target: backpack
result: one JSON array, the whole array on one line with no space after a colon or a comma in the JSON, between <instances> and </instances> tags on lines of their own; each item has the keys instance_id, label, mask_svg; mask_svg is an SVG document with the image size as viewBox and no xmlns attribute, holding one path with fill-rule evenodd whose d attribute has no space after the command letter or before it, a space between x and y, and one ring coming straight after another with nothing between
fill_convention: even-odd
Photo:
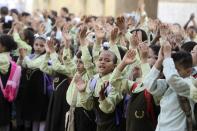
<instances>
[{"instance_id":1,"label":"backpack","mask_svg":"<svg viewBox=\"0 0 197 131\"><path fill-rule=\"evenodd\" d=\"M141 130L144 128L146 128L146 130L151 131L155 130L157 123L158 110L156 104L155 106L154 101L152 95L146 90L141 91L143 92L135 93L131 93L138 87L139 87L137 82L135 82L130 89L131 94L129 100L127 104L126 115L126 125L127 123L126 129L127 131L134 130ZM135 122L133 123L131 125L131 122ZM141 86L143 86L142 84Z\"/></svg>"},{"instance_id":2,"label":"backpack","mask_svg":"<svg viewBox=\"0 0 197 131\"><path fill-rule=\"evenodd\" d=\"M0 84L1 90L5 99L9 101L9 102L13 102L17 95L18 90L20 81L21 73L21 67L17 65L14 61L9 62L11 63L11 69L6 85L4 89L2 82L0 77Z\"/></svg>"}]
</instances>

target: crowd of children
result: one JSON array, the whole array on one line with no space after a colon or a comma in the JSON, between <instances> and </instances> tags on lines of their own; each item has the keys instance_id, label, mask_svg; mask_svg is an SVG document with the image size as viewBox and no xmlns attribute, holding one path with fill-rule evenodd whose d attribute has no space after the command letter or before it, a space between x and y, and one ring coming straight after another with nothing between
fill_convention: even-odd
<instances>
[{"instance_id":1,"label":"crowd of children","mask_svg":"<svg viewBox=\"0 0 197 131\"><path fill-rule=\"evenodd\" d=\"M132 14L120 16L116 18L112 17L83 16L79 17L69 12L68 8L62 7L59 15L56 11L43 11L37 10L31 14L24 12L20 13L15 9L10 10L6 7L1 7L0 11L1 15L0 22L0 131L112 131L192 131L197 130L197 123L196 125L197 114L197 25L195 21L195 16L193 13L184 27L176 23L165 23L157 19L152 19L147 16L143 3L136 12Z\"/></svg>"}]
</instances>

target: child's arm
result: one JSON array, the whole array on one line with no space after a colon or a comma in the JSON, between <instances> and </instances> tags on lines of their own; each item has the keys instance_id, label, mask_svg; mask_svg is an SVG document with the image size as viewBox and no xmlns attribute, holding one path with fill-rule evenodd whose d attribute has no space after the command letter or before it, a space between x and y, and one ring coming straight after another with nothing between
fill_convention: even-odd
<instances>
[{"instance_id":1,"label":"child's arm","mask_svg":"<svg viewBox=\"0 0 197 131\"><path fill-rule=\"evenodd\" d=\"M114 88L118 88L119 91L122 92L126 90L126 92L129 92L129 89L133 84L135 82L131 81L130 81L124 78L123 75L122 71L123 71L126 66L135 62L135 57L136 53L135 50L130 49L129 51L128 49L128 51L124 57L122 61L113 72L112 75L112 77L110 79L110 83Z\"/></svg>"},{"instance_id":2,"label":"child's arm","mask_svg":"<svg viewBox=\"0 0 197 131\"><path fill-rule=\"evenodd\" d=\"M194 14L191 14L190 18L184 26L184 29L187 30L187 28L192 19L194 19L195 15L194 17Z\"/></svg>"},{"instance_id":3,"label":"child's arm","mask_svg":"<svg viewBox=\"0 0 197 131\"><path fill-rule=\"evenodd\" d=\"M101 89L99 93L99 108L105 113L110 113L114 112L115 109L117 104L123 99L122 93L118 90L115 88L111 87L111 89L108 93L106 97L105 95L105 91L107 87L106 83L107 84L106 82ZM110 88L109 86L108 88Z\"/></svg>"},{"instance_id":4,"label":"child's arm","mask_svg":"<svg viewBox=\"0 0 197 131\"><path fill-rule=\"evenodd\" d=\"M93 51L92 51L94 64L95 63L98 61L99 55L99 54L103 40L105 36L105 33L103 27L99 26L101 25L96 25L95 28L96 42L93 46Z\"/></svg>"},{"instance_id":5,"label":"child's arm","mask_svg":"<svg viewBox=\"0 0 197 131\"><path fill-rule=\"evenodd\" d=\"M73 77L75 72L77 71L72 68L75 68L76 69L74 65L75 64L71 64L71 63L68 65L72 65L73 65L74 66L70 66L61 64L60 60L58 58L58 54L55 52L54 52L50 54L50 58L52 62L52 63L51 67L53 71L63 74L67 75L69 77Z\"/></svg>"},{"instance_id":6,"label":"child's arm","mask_svg":"<svg viewBox=\"0 0 197 131\"><path fill-rule=\"evenodd\" d=\"M96 71L95 66L93 62L92 56L90 55L90 51L88 50L88 46L86 41L85 40L86 31L83 31L84 29L80 32L81 49L82 53L81 60L82 60L87 73L90 78L94 76L92 75L94 75Z\"/></svg>"},{"instance_id":7,"label":"child's arm","mask_svg":"<svg viewBox=\"0 0 197 131\"><path fill-rule=\"evenodd\" d=\"M171 57L171 47L170 43L166 41L164 45L163 46L163 52L164 56L163 67L164 67L163 72L165 76L167 82L170 86L170 87L174 89L177 93L178 94L182 96L189 97L190 93L190 87L191 83L190 85L187 80L182 78L179 74L176 68L175 69L175 64L172 58Z\"/></svg>"},{"instance_id":8,"label":"child's arm","mask_svg":"<svg viewBox=\"0 0 197 131\"><path fill-rule=\"evenodd\" d=\"M87 46L82 46L81 48L82 54L81 58L84 64L84 66L88 75L90 78L94 76L92 75L95 75L96 72L95 65L93 62L92 57L90 54Z\"/></svg>"},{"instance_id":9,"label":"child's arm","mask_svg":"<svg viewBox=\"0 0 197 131\"><path fill-rule=\"evenodd\" d=\"M114 52L118 59L118 62L116 63L120 63L121 59L120 53L118 49L117 43L118 35L118 28L114 28L111 32L111 36L110 40L109 44L110 42L110 49L113 53Z\"/></svg>"},{"instance_id":10,"label":"child's arm","mask_svg":"<svg viewBox=\"0 0 197 131\"><path fill-rule=\"evenodd\" d=\"M82 76L80 75L79 75L75 77L75 84L79 92L79 95L80 103L84 109L85 108L86 110L90 110L93 109L94 100L93 99L93 93L90 89L89 85L90 85L91 80L88 81L90 82L86 83L86 81L82 80Z\"/></svg>"},{"instance_id":11,"label":"child's arm","mask_svg":"<svg viewBox=\"0 0 197 131\"><path fill-rule=\"evenodd\" d=\"M17 43L18 49L21 48L22 48L26 49L28 54L30 54L32 49L33 48L20 38L18 31L20 29L18 29L20 25L20 23L15 23L14 27L12 28L14 28L13 37L14 39Z\"/></svg>"},{"instance_id":12,"label":"child's arm","mask_svg":"<svg viewBox=\"0 0 197 131\"><path fill-rule=\"evenodd\" d=\"M70 46L71 48L71 42L72 44L71 39L72 39L71 36L67 31L68 30L66 30L62 32L63 36L63 40L64 46L62 60L65 66L70 68L67 68L68 72L76 72L76 64L74 62L74 58L73 60L74 56L73 58L71 52Z\"/></svg>"},{"instance_id":13,"label":"child's arm","mask_svg":"<svg viewBox=\"0 0 197 131\"><path fill-rule=\"evenodd\" d=\"M144 85L149 92L155 97L161 98L167 89L168 88L167 86L167 82L166 84L165 80L157 80L158 76L159 78L161 68L162 68L163 57L162 50L163 50L161 46L159 53L158 59L155 64L152 68L151 70L145 78L143 82Z\"/></svg>"}]
</instances>

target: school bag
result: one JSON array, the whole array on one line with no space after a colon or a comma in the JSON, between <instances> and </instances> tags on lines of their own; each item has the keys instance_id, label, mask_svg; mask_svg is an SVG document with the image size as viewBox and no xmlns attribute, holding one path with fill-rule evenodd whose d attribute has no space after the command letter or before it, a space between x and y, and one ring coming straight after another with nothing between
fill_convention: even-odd
<instances>
[{"instance_id":1,"label":"school bag","mask_svg":"<svg viewBox=\"0 0 197 131\"><path fill-rule=\"evenodd\" d=\"M146 90L144 90L138 93L132 93L130 98L127 104L126 115L126 131L143 131L145 128L146 130L147 131L154 131L156 127L157 121L157 117L159 113L159 109L154 102L152 95ZM130 92L133 92L138 86L139 88L139 84L137 82L133 84L130 90ZM143 85L144 84L140 85L143 86Z\"/></svg>"},{"instance_id":2,"label":"school bag","mask_svg":"<svg viewBox=\"0 0 197 131\"><path fill-rule=\"evenodd\" d=\"M1 90L5 99L10 102L13 102L15 99L16 98L19 86L21 74L21 67L17 65L14 61L9 62L11 63L11 69L10 74L7 81L6 85L4 88L3 86L1 78L0 79L0 84Z\"/></svg>"}]
</instances>

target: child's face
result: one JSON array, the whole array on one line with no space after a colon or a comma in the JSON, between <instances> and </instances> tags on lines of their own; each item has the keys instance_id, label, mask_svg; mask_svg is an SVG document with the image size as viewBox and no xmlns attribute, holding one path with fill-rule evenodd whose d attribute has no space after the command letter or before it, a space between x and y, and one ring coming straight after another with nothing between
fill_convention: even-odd
<instances>
[{"instance_id":1,"label":"child's face","mask_svg":"<svg viewBox=\"0 0 197 131\"><path fill-rule=\"evenodd\" d=\"M157 56L156 56L151 48L149 48L148 61L149 65L152 67L155 63L157 59Z\"/></svg>"},{"instance_id":2,"label":"child's face","mask_svg":"<svg viewBox=\"0 0 197 131\"><path fill-rule=\"evenodd\" d=\"M40 39L36 39L34 43L34 46L33 46L36 54L40 54L44 53L45 49L45 41Z\"/></svg>"},{"instance_id":3,"label":"child's face","mask_svg":"<svg viewBox=\"0 0 197 131\"><path fill-rule=\"evenodd\" d=\"M77 58L76 64L77 66L77 71L80 73L84 72L85 68L84 69L84 65L81 59Z\"/></svg>"},{"instance_id":4,"label":"child's face","mask_svg":"<svg viewBox=\"0 0 197 131\"><path fill-rule=\"evenodd\" d=\"M115 65L113 61L114 57L114 56L111 52L107 51L102 51L99 57L97 64L97 68L100 75L103 76L107 74L112 72L114 69L116 65Z\"/></svg>"},{"instance_id":5,"label":"child's face","mask_svg":"<svg viewBox=\"0 0 197 131\"><path fill-rule=\"evenodd\" d=\"M197 45L196 45L191 52L193 63L194 66L197 66Z\"/></svg>"},{"instance_id":6,"label":"child's face","mask_svg":"<svg viewBox=\"0 0 197 131\"><path fill-rule=\"evenodd\" d=\"M176 66L176 68L178 72L181 77L185 78L190 76L192 72L192 68L185 68L179 65L175 64Z\"/></svg>"}]
</instances>

